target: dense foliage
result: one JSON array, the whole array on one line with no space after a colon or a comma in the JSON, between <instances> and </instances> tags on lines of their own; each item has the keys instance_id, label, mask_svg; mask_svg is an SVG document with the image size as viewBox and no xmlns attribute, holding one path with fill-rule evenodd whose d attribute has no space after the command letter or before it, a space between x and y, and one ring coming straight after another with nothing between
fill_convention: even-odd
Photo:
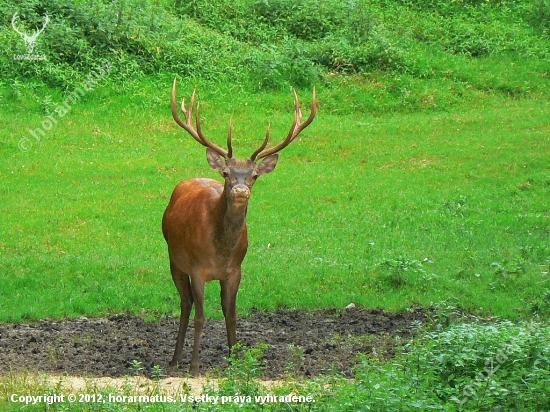
<instances>
[{"instance_id":1,"label":"dense foliage","mask_svg":"<svg viewBox=\"0 0 550 412\"><path fill-rule=\"evenodd\" d=\"M477 323L456 324L445 330L425 334L420 340L406 346L406 351L390 364L377 364L365 359L356 376L364 389L360 396L366 403L375 398L379 403L369 409L378 411L439 410L459 410L492 411L498 410L541 411L550 408L550 387L546 384L550 379L550 348L548 344L548 327L535 323L513 324L509 321L490 325Z\"/></svg>"},{"instance_id":2,"label":"dense foliage","mask_svg":"<svg viewBox=\"0 0 550 412\"><path fill-rule=\"evenodd\" d=\"M113 75L123 79L162 73L175 73L191 77L215 80L231 79L258 88L278 88L285 85L306 86L335 73L367 73L380 70L424 76L433 76L434 69L430 59L430 50L476 57L500 53L512 53L525 57L548 57L548 41L550 22L550 2L543 0L520 1L442 0L416 1L364 0L215 0L167 1L127 0L27 0L21 1L7 0L0 7L0 43L4 46L0 61L2 80L37 78L53 86L69 87L105 59L114 65ZM25 54L25 44L10 24L15 11L19 14L18 27L30 34L42 25L45 13L51 18L48 28L38 37L35 52L39 59L18 60L13 57Z\"/></svg>"},{"instance_id":3,"label":"dense foliage","mask_svg":"<svg viewBox=\"0 0 550 412\"><path fill-rule=\"evenodd\" d=\"M429 410L452 411L541 411L550 409L550 348L548 341L550 330L547 325L533 322L516 324L504 321L491 324L475 323L455 323L431 332L424 332L421 337L404 346L404 350L389 362L379 362L375 355L363 356L353 380L333 378L328 388L311 384L297 393L311 393L317 402L302 406L299 410L346 411L424 411ZM237 360L233 357L228 361L239 366L240 374L228 373L228 379L220 390L222 394L240 393L254 396L263 393L259 386L251 386L251 378L246 374L257 369L253 354L261 354L258 348L254 348ZM276 404L265 410L285 410ZM448 306L441 311L444 317L450 314ZM231 405L240 410L249 405L242 405Z\"/></svg>"}]
</instances>

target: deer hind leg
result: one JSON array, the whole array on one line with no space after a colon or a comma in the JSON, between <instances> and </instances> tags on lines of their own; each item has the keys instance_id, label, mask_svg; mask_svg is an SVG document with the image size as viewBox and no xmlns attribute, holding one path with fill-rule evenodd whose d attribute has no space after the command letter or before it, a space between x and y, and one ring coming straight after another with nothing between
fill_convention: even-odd
<instances>
[{"instance_id":1,"label":"deer hind leg","mask_svg":"<svg viewBox=\"0 0 550 412\"><path fill-rule=\"evenodd\" d=\"M176 266L171 262L170 267L173 280L179 292L181 300L181 310L179 327L174 354L172 360L169 364L172 367L176 367L182 362L182 351L186 333L188 326L190 314L193 304L193 300L189 276L183 272L176 268Z\"/></svg>"},{"instance_id":2,"label":"deer hind leg","mask_svg":"<svg viewBox=\"0 0 550 412\"><path fill-rule=\"evenodd\" d=\"M239 268L228 280L220 281L221 291L221 298L222 310L225 318L227 334L228 344L230 350L236 343L236 299L241 277L241 271Z\"/></svg>"},{"instance_id":3,"label":"deer hind leg","mask_svg":"<svg viewBox=\"0 0 550 412\"><path fill-rule=\"evenodd\" d=\"M193 296L193 300L195 305L194 330L194 339L193 348L189 371L192 376L196 376L199 375L199 350L203 327L205 322L204 307L204 297L205 283L201 276L197 276L192 278L191 288Z\"/></svg>"}]
</instances>

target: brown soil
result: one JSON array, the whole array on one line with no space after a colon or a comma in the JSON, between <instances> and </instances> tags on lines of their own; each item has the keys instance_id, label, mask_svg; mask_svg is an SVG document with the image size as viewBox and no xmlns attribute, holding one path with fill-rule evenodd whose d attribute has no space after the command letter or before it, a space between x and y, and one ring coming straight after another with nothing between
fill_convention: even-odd
<instances>
[{"instance_id":1,"label":"brown soil","mask_svg":"<svg viewBox=\"0 0 550 412\"><path fill-rule=\"evenodd\" d=\"M193 327L190 323L183 355L184 363L182 370L168 369L168 362L171 358L176 336L178 318L164 318L159 321L147 322L142 318L123 314L97 319L80 318L55 321L46 320L27 324L0 324L0 373L15 372L39 372L85 376L101 376L118 377L137 373L132 367L134 361L140 362L143 369L141 373L150 377L154 366L159 365L166 376L184 376L187 370L191 349ZM276 379L292 374L304 377L337 372L351 377L357 354L362 352L387 359L395 354L396 337L408 338L414 332L414 322L425 322L427 314L422 309L393 314L378 310L352 308L339 311L329 309L312 312L280 310L273 312L252 311L250 316L238 319L238 338L243 345L251 347L261 342L269 344L263 359L265 363L264 379ZM201 373L214 373L227 367L227 353L225 325L224 321L208 319L201 344Z\"/></svg>"}]
</instances>

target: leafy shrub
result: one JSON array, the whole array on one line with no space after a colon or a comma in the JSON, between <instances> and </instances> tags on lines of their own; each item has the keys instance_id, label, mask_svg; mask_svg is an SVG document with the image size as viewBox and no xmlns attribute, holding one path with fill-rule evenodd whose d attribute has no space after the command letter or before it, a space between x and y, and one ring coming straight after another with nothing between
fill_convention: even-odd
<instances>
[{"instance_id":1,"label":"leafy shrub","mask_svg":"<svg viewBox=\"0 0 550 412\"><path fill-rule=\"evenodd\" d=\"M238 343L232 347L231 355L227 358L229 365L225 372L226 378L220 385L221 391L232 395L236 393L253 396L260 393L261 387L257 380L263 375L264 364L261 359L268 346L267 344L259 343L254 347L248 348Z\"/></svg>"},{"instance_id":2,"label":"leafy shrub","mask_svg":"<svg viewBox=\"0 0 550 412\"><path fill-rule=\"evenodd\" d=\"M321 40L338 28L342 26L344 18L342 5L347 3L323 0L258 0L251 4L252 8L260 18L271 26L277 27L280 30L292 35L298 39L309 41Z\"/></svg>"},{"instance_id":3,"label":"leafy shrub","mask_svg":"<svg viewBox=\"0 0 550 412\"><path fill-rule=\"evenodd\" d=\"M550 405L550 388L547 384L550 378L550 326L533 323L514 324L508 321L490 325L476 324L457 324L444 331L428 333L414 343L405 346L405 352L390 365L380 364L364 358L355 377L366 392L360 401L372 404L371 410L423 410L431 409L492 411L497 410L547 410Z\"/></svg>"},{"instance_id":4,"label":"leafy shrub","mask_svg":"<svg viewBox=\"0 0 550 412\"><path fill-rule=\"evenodd\" d=\"M146 75L172 74L209 81L248 84L255 88L309 87L323 77L334 73L359 74L386 71L421 77L433 72L428 59L419 58L419 41L448 52L476 57L509 52L546 58L549 54L545 41L535 35L526 21L541 28L541 33L548 33L548 0L539 0L526 6L520 1L503 2L435 0L423 2L379 0L204 0L176 1L175 6L147 0L22 0L6 0L0 6L0 40L5 47L0 59L3 79L20 80L39 79L49 85L67 89L81 81L99 61L106 60L112 64L111 79L127 80ZM16 10L20 16L19 24L30 32L40 25L46 12L51 17L50 23L38 40L36 52L45 55L45 60L16 60L13 56L25 53L25 44L11 26L11 19Z\"/></svg>"},{"instance_id":5,"label":"leafy shrub","mask_svg":"<svg viewBox=\"0 0 550 412\"><path fill-rule=\"evenodd\" d=\"M10 22L14 11L19 11L21 22L27 22L27 31L31 31L46 12L50 17L50 23L39 39L40 53L45 55L46 60L14 60L13 55L22 53L23 42L8 23L0 28L0 36L8 46L1 62L12 76L15 74L26 78L35 76L54 86L68 87L77 82L100 60L109 60L115 67L111 75L121 78L133 78L165 71L191 77L216 78L238 75L242 70L239 60L247 58L240 43L232 39L204 29L192 21L183 21L148 1L136 0L116 0L106 3L100 1L28 0L18 4L12 2L3 6L0 12L3 21Z\"/></svg>"},{"instance_id":6,"label":"leafy shrub","mask_svg":"<svg viewBox=\"0 0 550 412\"><path fill-rule=\"evenodd\" d=\"M407 22L405 33L417 40L441 48L447 52L477 57L501 53L516 53L524 55L547 57L547 51L543 41L536 36L526 35L530 30L524 21L531 9L526 7L524 3L507 2L447 1L415 2L409 6L408 10L414 10L413 15Z\"/></svg>"},{"instance_id":7,"label":"leafy shrub","mask_svg":"<svg viewBox=\"0 0 550 412\"><path fill-rule=\"evenodd\" d=\"M296 41L288 40L285 44L275 47L271 45L265 45L260 49L264 52L259 60L252 62L252 71L251 76L260 89L276 89L282 84L289 84L295 87L307 87L314 83L319 78L321 70L319 65L315 65L311 58L312 51L310 47Z\"/></svg>"},{"instance_id":8,"label":"leafy shrub","mask_svg":"<svg viewBox=\"0 0 550 412\"><path fill-rule=\"evenodd\" d=\"M537 315L543 317L550 317L550 289L545 289L540 292L540 294L532 299L528 302L530 311L533 315Z\"/></svg>"},{"instance_id":9,"label":"leafy shrub","mask_svg":"<svg viewBox=\"0 0 550 412\"><path fill-rule=\"evenodd\" d=\"M262 52L258 54L259 60L251 62L253 81L261 87L273 88L288 83L299 87L312 84L325 70L347 73L362 73L374 70L394 69L405 62L403 50L395 46L392 40L392 33L385 28L376 13L369 8L366 2L327 0L304 1L286 0L263 0L232 2L223 0L217 3L204 0L193 0L181 6L181 13L196 20L212 29L228 34L257 48Z\"/></svg>"},{"instance_id":10,"label":"leafy shrub","mask_svg":"<svg viewBox=\"0 0 550 412\"><path fill-rule=\"evenodd\" d=\"M433 281L437 281L439 277L435 274L427 274L424 265L434 263L427 259L422 262L414 259L405 258L401 256L393 259L384 259L378 264L379 278L379 288L384 289L388 288L399 289L406 287L413 286L417 288L424 289L431 287Z\"/></svg>"},{"instance_id":11,"label":"leafy shrub","mask_svg":"<svg viewBox=\"0 0 550 412\"><path fill-rule=\"evenodd\" d=\"M534 0L531 4L528 14L529 20L533 26L546 36L550 38L550 0Z\"/></svg>"}]
</instances>

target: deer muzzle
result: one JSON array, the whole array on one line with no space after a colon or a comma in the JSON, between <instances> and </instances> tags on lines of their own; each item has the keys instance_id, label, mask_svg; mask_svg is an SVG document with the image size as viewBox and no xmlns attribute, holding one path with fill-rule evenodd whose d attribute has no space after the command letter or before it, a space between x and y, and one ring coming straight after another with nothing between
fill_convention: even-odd
<instances>
[{"instance_id":1,"label":"deer muzzle","mask_svg":"<svg viewBox=\"0 0 550 412\"><path fill-rule=\"evenodd\" d=\"M231 189L231 197L235 202L239 203L243 203L247 202L250 197L250 189L245 185L240 184L235 186Z\"/></svg>"}]
</instances>

